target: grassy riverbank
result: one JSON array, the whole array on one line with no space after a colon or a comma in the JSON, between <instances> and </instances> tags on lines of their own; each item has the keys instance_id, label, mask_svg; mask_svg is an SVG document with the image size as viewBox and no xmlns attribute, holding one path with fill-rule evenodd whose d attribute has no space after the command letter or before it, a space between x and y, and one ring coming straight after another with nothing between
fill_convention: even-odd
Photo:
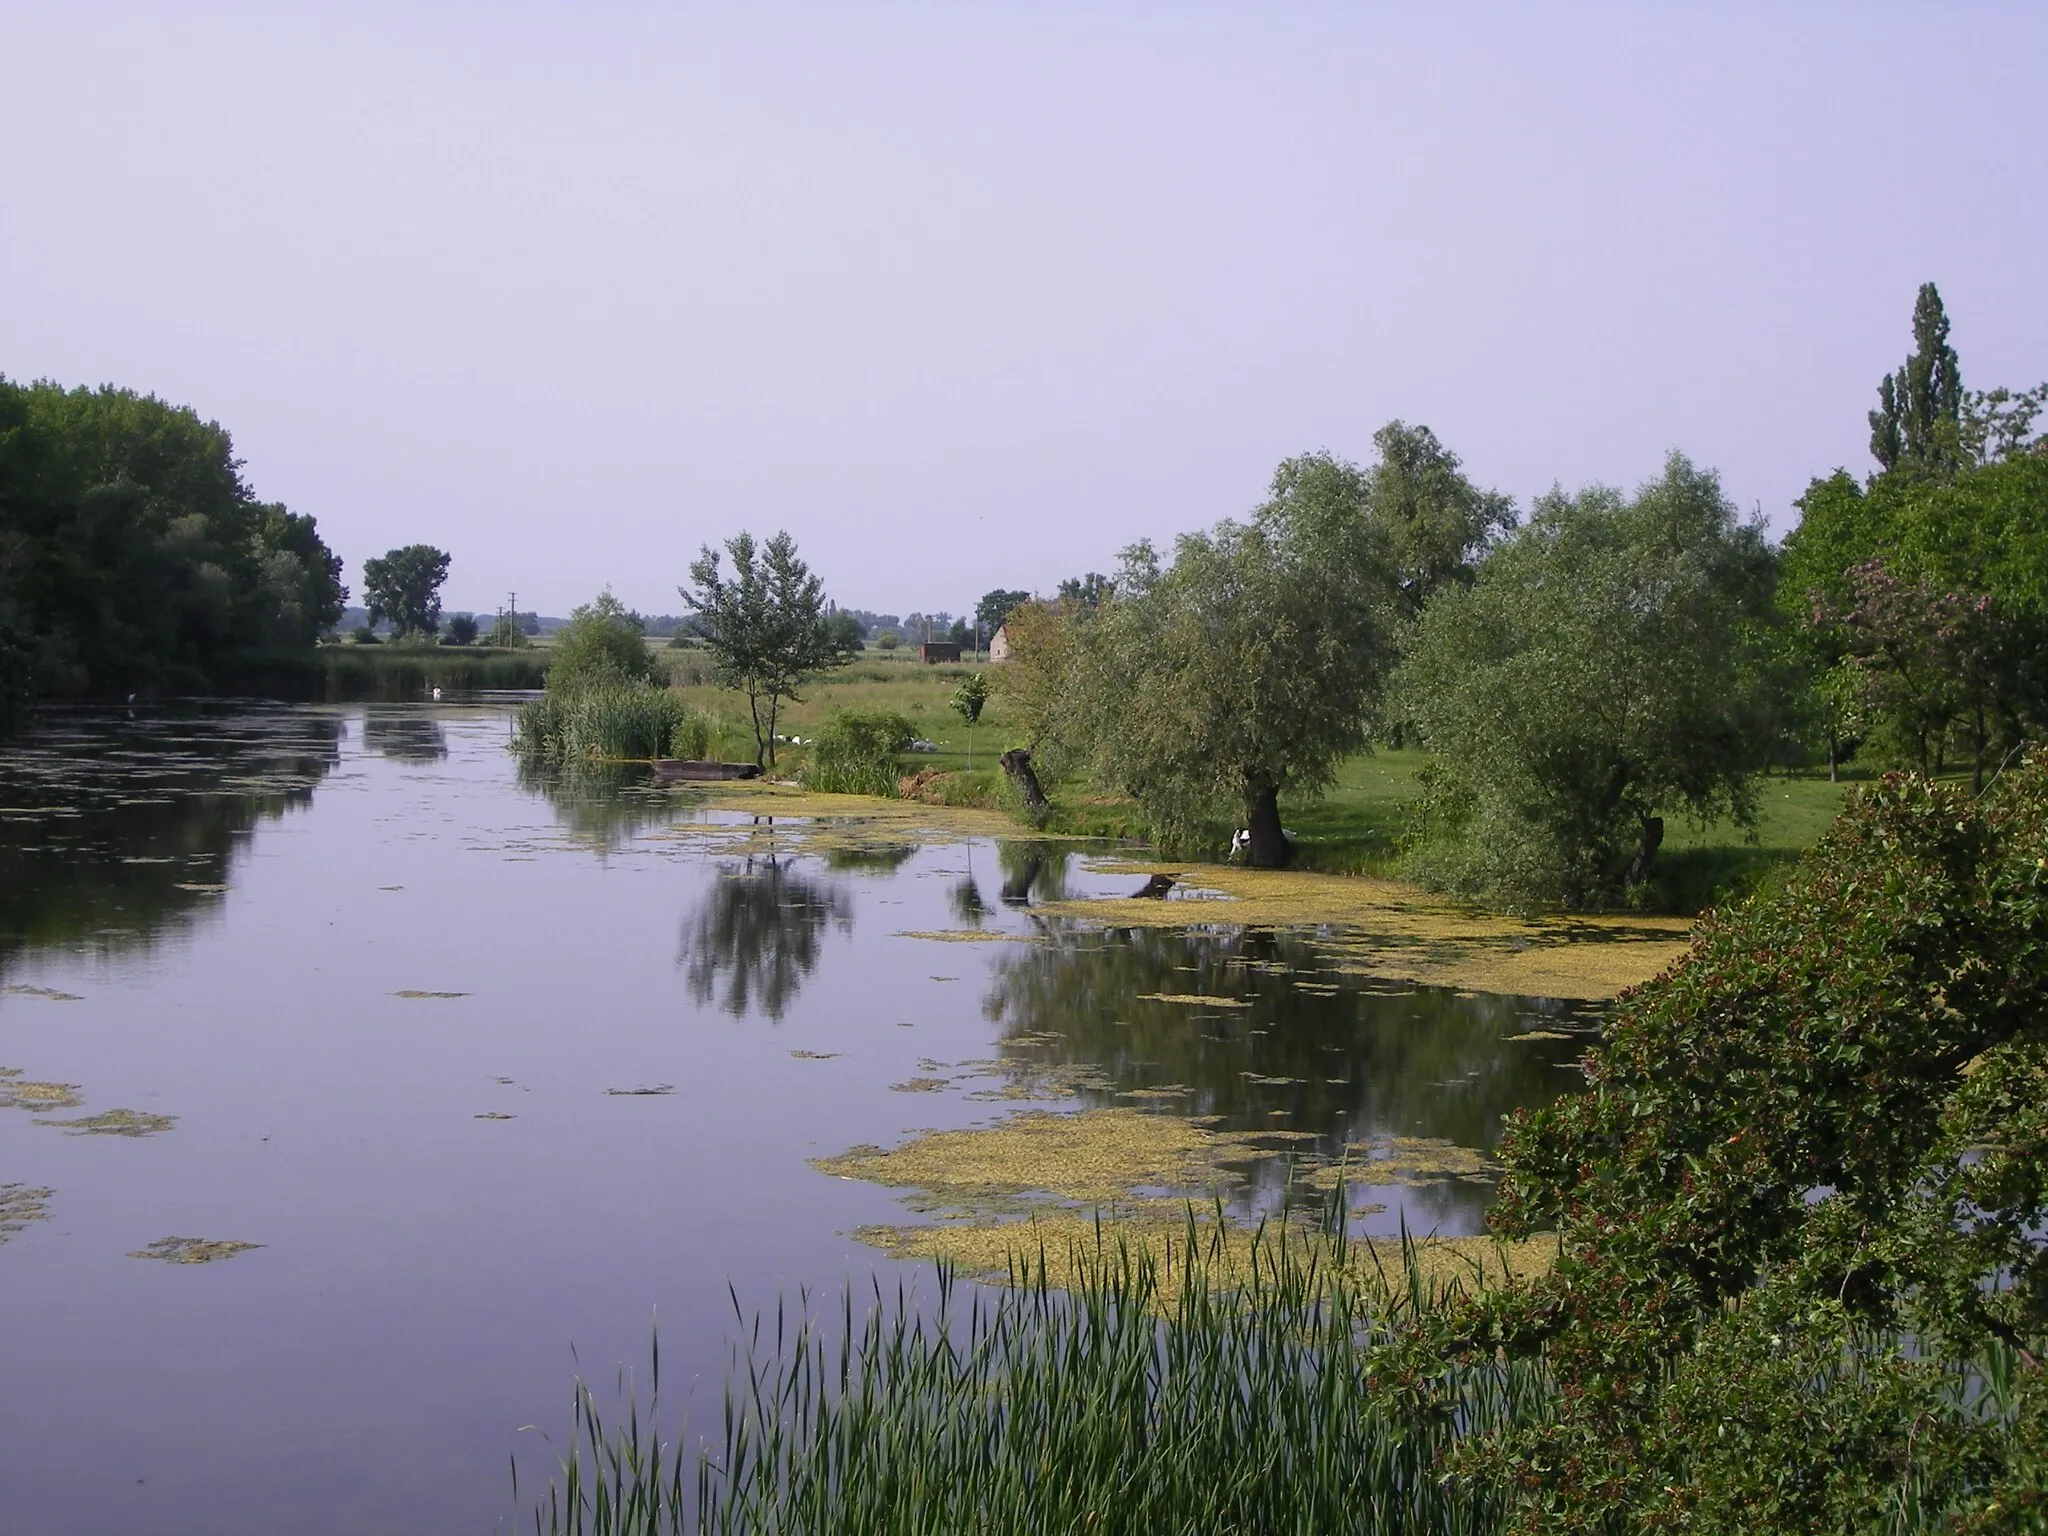
<instances>
[{"instance_id":1,"label":"grassy riverbank","mask_svg":"<svg viewBox=\"0 0 2048 1536\"><path fill-rule=\"evenodd\" d=\"M938 751L902 755L902 771L944 775L928 793L947 804L993 807L1003 803L996 754L1016 740L1016 729L1006 714L999 666L922 665L912 657L872 654L815 684L784 715L786 733L806 737L834 710L888 711L904 716ZM1729 823L1693 828L1674 818L1667 831L1649 909L1685 915L1741 897L1787 868L1832 820L1851 786L1870 775L1856 770L1833 784L1821 770L1769 774L1760 787L1760 819L1754 835ZM1332 790L1316 800L1282 800L1283 819L1298 841L1297 867L1318 873L1398 875L1403 841L1415 828L1427 753L1382 749L1344 761ZM1147 826L1135 803L1070 784L1055 792L1056 808L1044 830L1066 835L1143 839ZM679 687L692 704L712 715L734 713L735 696L711 686L705 652L664 651ZM949 701L962 680L979 669L997 688L972 733ZM792 768L803 760L799 749L786 762Z\"/></svg>"}]
</instances>

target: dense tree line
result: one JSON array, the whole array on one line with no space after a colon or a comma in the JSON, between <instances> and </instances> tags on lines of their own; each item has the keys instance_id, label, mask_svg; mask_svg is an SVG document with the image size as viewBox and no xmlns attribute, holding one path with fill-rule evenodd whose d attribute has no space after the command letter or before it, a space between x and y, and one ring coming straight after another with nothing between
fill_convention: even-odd
<instances>
[{"instance_id":1,"label":"dense tree line","mask_svg":"<svg viewBox=\"0 0 2048 1536\"><path fill-rule=\"evenodd\" d=\"M1066 582L1054 599L1013 609L1009 716L1024 738L1004 759L1027 806L1044 805L1041 768L1132 796L1167 842L1212 848L1239 826L1253 863L1287 862L1278 801L1320 793L1342 757L1375 741L1426 746L1435 756L1410 867L1437 886L1523 905L1601 906L1638 899L1648 890L1668 815L1753 825L1760 770L1861 755L1877 766L1970 764L1977 788L2048 720L2048 442L2033 431L2048 389L1966 391L1938 292L1928 284L1915 302L1913 354L1882 382L1869 426L1878 471L1862 482L1843 469L1813 482L1782 550L1733 510L1714 475L1674 453L1661 476L1630 493L1599 485L1542 497L1523 521L1505 497L1477 488L1429 429L1393 422L1377 434L1370 466L1319 453L1285 461L1253 515L1179 540L1169 561L1146 544L1127 551L1118 573Z\"/></svg>"},{"instance_id":2,"label":"dense tree line","mask_svg":"<svg viewBox=\"0 0 2048 1536\"><path fill-rule=\"evenodd\" d=\"M141 690L204 690L233 653L256 647L309 644L338 618L346 594L339 561L320 538L313 519L259 499L243 478L228 431L188 409L122 388L64 390L48 383L22 385L0 378L0 713L11 719L34 698L121 695Z\"/></svg>"}]
</instances>

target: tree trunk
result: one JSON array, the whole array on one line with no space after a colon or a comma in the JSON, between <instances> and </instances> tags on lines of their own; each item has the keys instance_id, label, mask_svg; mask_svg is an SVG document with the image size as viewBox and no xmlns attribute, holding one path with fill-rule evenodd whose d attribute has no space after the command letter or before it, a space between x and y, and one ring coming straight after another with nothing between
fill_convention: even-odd
<instances>
[{"instance_id":1,"label":"tree trunk","mask_svg":"<svg viewBox=\"0 0 2048 1536\"><path fill-rule=\"evenodd\" d=\"M1248 864L1260 868L1283 868L1291 861L1294 849L1281 826L1277 803L1277 786L1266 785L1249 789L1247 795Z\"/></svg>"},{"instance_id":2,"label":"tree trunk","mask_svg":"<svg viewBox=\"0 0 2048 1536\"><path fill-rule=\"evenodd\" d=\"M1839 782L1839 739L1830 731L1828 738L1828 755L1829 779L1831 783Z\"/></svg>"},{"instance_id":3,"label":"tree trunk","mask_svg":"<svg viewBox=\"0 0 2048 1536\"><path fill-rule=\"evenodd\" d=\"M1025 748L1016 748L1003 753L999 761L1006 775L1019 793L1026 810L1040 812L1050 808L1031 762L1031 752Z\"/></svg>"},{"instance_id":4,"label":"tree trunk","mask_svg":"<svg viewBox=\"0 0 2048 1536\"><path fill-rule=\"evenodd\" d=\"M1022 865L1001 888L1000 899L1008 906L1028 906L1030 891L1042 872L1044 860L1040 855L1033 853L1027 857Z\"/></svg>"},{"instance_id":5,"label":"tree trunk","mask_svg":"<svg viewBox=\"0 0 2048 1536\"><path fill-rule=\"evenodd\" d=\"M1644 881L1661 844L1665 828L1663 817L1647 816L1642 819L1639 843L1623 874L1623 889L1632 890Z\"/></svg>"}]
</instances>

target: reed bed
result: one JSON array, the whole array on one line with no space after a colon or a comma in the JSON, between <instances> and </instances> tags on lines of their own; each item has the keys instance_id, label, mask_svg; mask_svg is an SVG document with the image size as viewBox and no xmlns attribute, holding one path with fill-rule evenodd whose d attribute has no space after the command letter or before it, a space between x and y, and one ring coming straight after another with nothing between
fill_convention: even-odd
<instances>
[{"instance_id":1,"label":"reed bed","mask_svg":"<svg viewBox=\"0 0 2048 1536\"><path fill-rule=\"evenodd\" d=\"M718 735L717 723L674 691L633 684L613 684L549 691L520 709L514 726L513 749L530 761L552 765L674 757L703 758Z\"/></svg>"},{"instance_id":2,"label":"reed bed","mask_svg":"<svg viewBox=\"0 0 2048 1536\"><path fill-rule=\"evenodd\" d=\"M1091 1250L1071 1256L1069 1290L1049 1284L1046 1254L1019 1262L999 1288L962 1285L941 1265L934 1305L875 1282L861 1314L850 1288L824 1320L799 1307L741 1320L720 1424L715 1433L662 1439L657 1340L650 1402L628 1391L622 1418L608 1423L588 1386L576 1386L572 1434L534 1518L537 1536L699 1532L712 1536L1098 1532L1424 1533L1458 1536L1499 1530L1503 1508L1492 1489L1445 1473L1445 1458L1462 1436L1497 1431L1547 1413L1547 1380L1530 1366L1481 1366L1455 1372L1432 1407L1397 1411L1367 1383L1367 1360L1392 1311L1428 1303L1422 1279L1362 1275L1329 1238L1260 1233L1257 1262L1220 1282L1210 1264L1219 1233L1190 1216L1180 1261L1165 1263L1096 1229Z\"/></svg>"}]
</instances>

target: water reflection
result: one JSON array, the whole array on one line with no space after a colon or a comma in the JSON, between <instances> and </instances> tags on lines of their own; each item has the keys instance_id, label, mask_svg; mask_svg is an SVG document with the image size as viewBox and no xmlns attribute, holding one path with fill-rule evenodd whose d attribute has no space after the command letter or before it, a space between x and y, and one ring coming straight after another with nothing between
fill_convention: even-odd
<instances>
[{"instance_id":1,"label":"water reflection","mask_svg":"<svg viewBox=\"0 0 2048 1536\"><path fill-rule=\"evenodd\" d=\"M813 880L777 858L759 858L719 866L709 891L683 929L679 958L692 998L701 1004L714 1002L738 1018L756 1010L778 1021L818 962L827 928L851 935L854 904L839 884Z\"/></svg>"},{"instance_id":2,"label":"water reflection","mask_svg":"<svg viewBox=\"0 0 2048 1536\"><path fill-rule=\"evenodd\" d=\"M1583 1040L1514 1038L1538 1024L1557 1034L1589 1022L1565 1004L1397 985L1342 973L1308 938L1270 930L1076 932L1065 928L1054 943L1010 950L993 961L984 1011L1002 1030L1005 1060L1021 1075L1082 1067L1109 1087L1080 1090L1085 1102L1134 1104L1170 1113L1214 1117L1221 1129L1308 1133L1301 1146L1331 1160L1375 1136L1432 1138L1488 1151L1496 1145L1505 1113L1573 1088ZM1444 1181L1402 1193L1403 1204L1425 1224L1475 1222L1491 1194L1486 1187ZM1380 1198L1361 1185L1359 1200Z\"/></svg>"},{"instance_id":3,"label":"water reflection","mask_svg":"<svg viewBox=\"0 0 2048 1536\"><path fill-rule=\"evenodd\" d=\"M441 723L430 715L417 710L373 706L366 711L364 719L364 746L381 756L406 764L433 764L448 757L447 740Z\"/></svg>"},{"instance_id":4,"label":"water reflection","mask_svg":"<svg viewBox=\"0 0 2048 1536\"><path fill-rule=\"evenodd\" d=\"M997 844L998 863L1003 877L999 898L1007 905L1020 907L1069 899L1068 876L1074 857L1069 846L1054 843L1033 841L1005 841Z\"/></svg>"},{"instance_id":5,"label":"water reflection","mask_svg":"<svg viewBox=\"0 0 2048 1536\"><path fill-rule=\"evenodd\" d=\"M892 875L916 854L917 846L913 843L887 844L856 844L829 847L824 854L825 868L835 872L871 874L886 876Z\"/></svg>"},{"instance_id":6,"label":"water reflection","mask_svg":"<svg viewBox=\"0 0 2048 1536\"><path fill-rule=\"evenodd\" d=\"M649 768L643 764L605 764L544 767L515 758L515 780L521 789L545 800L571 838L603 856L615 853L640 835L697 813L692 802L651 788Z\"/></svg>"},{"instance_id":7,"label":"water reflection","mask_svg":"<svg viewBox=\"0 0 2048 1536\"><path fill-rule=\"evenodd\" d=\"M30 735L0 751L0 973L24 954L46 946L90 947L105 953L149 944L218 903L235 856L258 823L310 804L314 788L337 764L347 725L341 716L316 710L244 710L166 715L79 711L46 715Z\"/></svg>"}]
</instances>

